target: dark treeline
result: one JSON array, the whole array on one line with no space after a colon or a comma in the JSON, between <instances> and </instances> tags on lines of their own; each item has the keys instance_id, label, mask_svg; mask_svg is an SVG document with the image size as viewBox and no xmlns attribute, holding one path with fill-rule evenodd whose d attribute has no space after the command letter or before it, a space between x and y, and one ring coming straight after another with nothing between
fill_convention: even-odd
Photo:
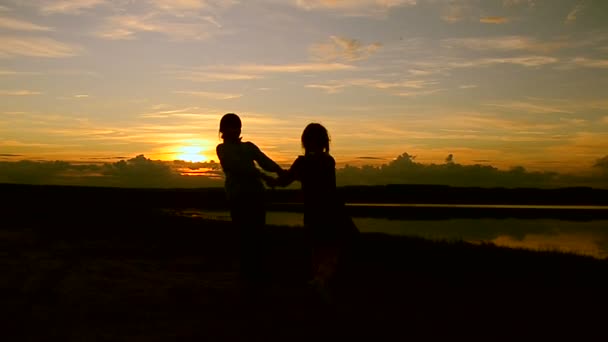
<instances>
[{"instance_id":1,"label":"dark treeline","mask_svg":"<svg viewBox=\"0 0 608 342\"><path fill-rule=\"evenodd\" d=\"M435 185L388 185L384 186L350 186L338 188L346 203L372 204L373 206L356 206L349 209L352 216L383 217L397 217L413 219L431 219L460 217L477 218L485 217L556 218L584 220L606 218L608 214L608 210L516 209L492 208L461 208L433 207L385 208L374 206L373 204L417 204L538 205L589 205L608 206L608 190L588 188L560 188L556 189L455 187ZM177 189L162 189L158 188L146 189L122 188L0 184L0 191L3 199L0 211L55 215L61 214L80 215L84 218L89 218L91 212L109 211L126 213L141 209L191 209L228 210L224 188ZM288 211L300 211L302 199L300 190L280 190L276 189L268 191L269 210Z\"/></svg>"},{"instance_id":2,"label":"dark treeline","mask_svg":"<svg viewBox=\"0 0 608 342\"><path fill-rule=\"evenodd\" d=\"M343 199L348 203L392 203L415 204L510 204L533 205L608 205L608 190L582 187L547 189L525 188L501 188L455 187L442 185L394 184L390 185L366 186L350 186L338 187ZM69 186L0 184L0 191L3 198L9 202L23 201L22 204L37 202L55 203L60 202L75 202L82 205L92 204L99 205L127 204L136 206L143 205L150 207L223 207L226 202L223 188L173 189L151 188L124 188ZM268 201L280 203L301 203L301 193L299 189L273 189L268 191Z\"/></svg>"}]
</instances>

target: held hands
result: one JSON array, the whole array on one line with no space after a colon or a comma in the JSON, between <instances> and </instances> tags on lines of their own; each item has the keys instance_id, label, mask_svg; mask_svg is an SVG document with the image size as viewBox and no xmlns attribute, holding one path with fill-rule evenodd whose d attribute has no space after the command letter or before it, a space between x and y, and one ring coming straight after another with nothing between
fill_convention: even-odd
<instances>
[{"instance_id":1,"label":"held hands","mask_svg":"<svg viewBox=\"0 0 608 342\"><path fill-rule=\"evenodd\" d=\"M288 173L288 171L283 169L281 169L277 172L278 178L280 178L286 176Z\"/></svg>"},{"instance_id":2,"label":"held hands","mask_svg":"<svg viewBox=\"0 0 608 342\"><path fill-rule=\"evenodd\" d=\"M278 179L273 177L267 177L269 178L265 179L265 182L267 186L274 189L274 188L278 186Z\"/></svg>"},{"instance_id":3,"label":"held hands","mask_svg":"<svg viewBox=\"0 0 608 342\"><path fill-rule=\"evenodd\" d=\"M277 178L272 177L265 174L262 174L262 180L265 182L266 186L267 186L274 189L277 185L278 187L278 182Z\"/></svg>"},{"instance_id":4,"label":"held hands","mask_svg":"<svg viewBox=\"0 0 608 342\"><path fill-rule=\"evenodd\" d=\"M275 173L279 176L275 178L263 173L261 173L261 177L267 186L273 189L278 186L284 186L286 185L281 185L281 178L286 176L288 172L286 170L280 169Z\"/></svg>"}]
</instances>

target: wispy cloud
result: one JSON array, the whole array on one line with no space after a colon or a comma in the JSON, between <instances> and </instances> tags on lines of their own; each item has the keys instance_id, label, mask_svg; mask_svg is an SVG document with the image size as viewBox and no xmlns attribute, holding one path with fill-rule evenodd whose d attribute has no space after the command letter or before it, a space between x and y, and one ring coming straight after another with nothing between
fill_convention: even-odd
<instances>
[{"instance_id":1,"label":"wispy cloud","mask_svg":"<svg viewBox=\"0 0 608 342\"><path fill-rule=\"evenodd\" d=\"M445 73L455 69L478 68L485 68L500 65L512 65L530 68L536 68L557 63L560 62L558 58L546 56L537 56L534 55L530 56L506 57L468 59L466 58L454 58L442 57L434 59L430 57L426 60L412 63L416 69L429 70L433 73Z\"/></svg>"},{"instance_id":2,"label":"wispy cloud","mask_svg":"<svg viewBox=\"0 0 608 342\"><path fill-rule=\"evenodd\" d=\"M0 95L5 96L22 96L37 95L42 94L41 92L29 90L0 90Z\"/></svg>"},{"instance_id":3,"label":"wispy cloud","mask_svg":"<svg viewBox=\"0 0 608 342\"><path fill-rule=\"evenodd\" d=\"M138 38L142 33L154 33L166 36L172 40L183 41L193 41L204 40L220 32L222 25L216 17L216 13L229 8L238 3L234 0L149 0L145 5L129 11L122 11L118 14L105 18L105 22L94 34L100 38L112 40L130 40Z\"/></svg>"},{"instance_id":4,"label":"wispy cloud","mask_svg":"<svg viewBox=\"0 0 608 342\"><path fill-rule=\"evenodd\" d=\"M437 69L435 70L427 70L413 69L409 69L408 72L409 73L412 75L417 76L426 76L434 74L439 73L442 71Z\"/></svg>"},{"instance_id":5,"label":"wispy cloud","mask_svg":"<svg viewBox=\"0 0 608 342\"><path fill-rule=\"evenodd\" d=\"M586 4L582 1L579 1L575 6L568 14L564 21L566 24L570 24L576 22L577 18L580 14L585 8Z\"/></svg>"},{"instance_id":6,"label":"wispy cloud","mask_svg":"<svg viewBox=\"0 0 608 342\"><path fill-rule=\"evenodd\" d=\"M160 9L171 11L178 10L196 10L201 9L207 6L206 1L200 0L151 0L151 3Z\"/></svg>"},{"instance_id":7,"label":"wispy cloud","mask_svg":"<svg viewBox=\"0 0 608 342\"><path fill-rule=\"evenodd\" d=\"M545 56L521 56L519 57L491 58L472 59L466 60L450 61L443 63L443 67L450 69L455 68L467 68L484 67L505 64L517 65L525 67L538 67L559 62L557 58ZM428 64L426 61L424 64Z\"/></svg>"},{"instance_id":8,"label":"wispy cloud","mask_svg":"<svg viewBox=\"0 0 608 342\"><path fill-rule=\"evenodd\" d=\"M201 107L187 107L183 108L161 110L157 110L153 112L145 113L140 115L140 117L145 118L157 119L172 118L180 117L181 118L211 119L216 121L222 114L219 112L213 110L200 108ZM166 108L163 106L159 107L155 105L152 109Z\"/></svg>"},{"instance_id":9,"label":"wispy cloud","mask_svg":"<svg viewBox=\"0 0 608 342\"><path fill-rule=\"evenodd\" d=\"M580 163L580 159L575 161L575 158L593 159L602 157L608 149L608 133L602 132L597 132L579 131L577 132L573 132L571 136L563 140L563 143L556 146L548 147L544 152L548 154L559 156L561 160L562 164L566 164L569 158L573 162Z\"/></svg>"},{"instance_id":10,"label":"wispy cloud","mask_svg":"<svg viewBox=\"0 0 608 342\"><path fill-rule=\"evenodd\" d=\"M570 62L578 66L586 67L591 68L599 68L604 69L608 68L608 59L593 59L581 57L577 57L579 58L575 58Z\"/></svg>"},{"instance_id":11,"label":"wispy cloud","mask_svg":"<svg viewBox=\"0 0 608 342\"><path fill-rule=\"evenodd\" d=\"M546 114L557 113L570 114L574 113L571 110L550 105L546 104L520 101L509 101L511 102L490 103L484 105L508 110L512 111L521 112L535 114Z\"/></svg>"},{"instance_id":12,"label":"wispy cloud","mask_svg":"<svg viewBox=\"0 0 608 342\"><path fill-rule=\"evenodd\" d=\"M564 40L546 41L540 41L536 39L524 36L501 36L499 37L484 37L462 38L453 38L445 39L441 41L442 46L449 48L464 48L481 51L487 50L506 51L516 51L521 50L544 53L554 51L569 46L569 42Z\"/></svg>"},{"instance_id":13,"label":"wispy cloud","mask_svg":"<svg viewBox=\"0 0 608 342\"><path fill-rule=\"evenodd\" d=\"M287 73L291 74L300 73L331 72L355 70L356 66L340 63L293 63L289 64L251 64L229 65L220 65L192 68L171 67L164 72L178 79L196 82L227 81L240 81L258 79L262 78L267 74L276 74Z\"/></svg>"},{"instance_id":14,"label":"wispy cloud","mask_svg":"<svg viewBox=\"0 0 608 342\"><path fill-rule=\"evenodd\" d=\"M39 74L57 75L66 76L86 77L95 78L100 79L98 78L103 78L103 75L98 72L89 70L69 69L59 69L55 70L51 70L44 72L40 72Z\"/></svg>"},{"instance_id":15,"label":"wispy cloud","mask_svg":"<svg viewBox=\"0 0 608 342\"><path fill-rule=\"evenodd\" d=\"M34 143L26 142L15 140L0 140L0 146L5 147L40 147L57 146L61 146L59 145L48 144L42 143Z\"/></svg>"},{"instance_id":16,"label":"wispy cloud","mask_svg":"<svg viewBox=\"0 0 608 342\"><path fill-rule=\"evenodd\" d=\"M482 23L491 24L504 24L509 22L510 21L507 17L497 16L488 16L484 17L481 17L479 21Z\"/></svg>"},{"instance_id":17,"label":"wispy cloud","mask_svg":"<svg viewBox=\"0 0 608 342\"><path fill-rule=\"evenodd\" d=\"M7 58L19 56L38 57L55 58L70 57L78 55L82 52L82 48L72 45L60 42L50 38L38 37L26 37L0 36L0 58Z\"/></svg>"},{"instance_id":18,"label":"wispy cloud","mask_svg":"<svg viewBox=\"0 0 608 342\"><path fill-rule=\"evenodd\" d=\"M223 93L219 92L194 91L187 91L184 90L180 91L174 91L173 93L193 96L207 98L217 100L223 100L234 99L242 97L242 94Z\"/></svg>"},{"instance_id":19,"label":"wispy cloud","mask_svg":"<svg viewBox=\"0 0 608 342\"><path fill-rule=\"evenodd\" d=\"M334 94L339 92L344 88L347 86L343 84L310 84L305 86L306 88L319 89L324 91L329 94Z\"/></svg>"},{"instance_id":20,"label":"wispy cloud","mask_svg":"<svg viewBox=\"0 0 608 342\"><path fill-rule=\"evenodd\" d=\"M30 22L18 19L5 17L0 17L0 28L5 29L19 31L52 31L53 29L49 27L45 26L38 25Z\"/></svg>"},{"instance_id":21,"label":"wispy cloud","mask_svg":"<svg viewBox=\"0 0 608 342\"><path fill-rule=\"evenodd\" d=\"M93 8L99 5L106 3L106 0L56 0L54 1L48 1L42 2L39 6L40 11L46 14L54 14L58 13L69 14L79 14L84 10Z\"/></svg>"},{"instance_id":22,"label":"wispy cloud","mask_svg":"<svg viewBox=\"0 0 608 342\"><path fill-rule=\"evenodd\" d=\"M383 16L392 8L403 6L412 6L417 4L417 0L296 0L296 6L305 10L329 10L343 15L352 16Z\"/></svg>"},{"instance_id":23,"label":"wispy cloud","mask_svg":"<svg viewBox=\"0 0 608 342\"><path fill-rule=\"evenodd\" d=\"M420 89L428 87L428 86L437 84L437 81L418 79L411 80L391 81L384 81L373 79L351 79L353 80L335 81L351 86L361 86L380 89L401 88L409 88Z\"/></svg>"},{"instance_id":24,"label":"wispy cloud","mask_svg":"<svg viewBox=\"0 0 608 342\"><path fill-rule=\"evenodd\" d=\"M358 40L335 36L330 36L329 42L318 44L311 46L310 51L313 59L321 61L336 61L340 60L347 61L354 61L363 60L368 58L381 47L381 44L377 43L366 45L362 45Z\"/></svg>"},{"instance_id":25,"label":"wispy cloud","mask_svg":"<svg viewBox=\"0 0 608 342\"><path fill-rule=\"evenodd\" d=\"M185 12L189 12L206 9L221 9L228 8L238 3L238 0L151 0L152 5L161 10L176 13L182 14Z\"/></svg>"},{"instance_id":26,"label":"wispy cloud","mask_svg":"<svg viewBox=\"0 0 608 342\"><path fill-rule=\"evenodd\" d=\"M559 61L557 58L545 56L523 56L521 57L499 58L491 58L483 59L479 60L481 65L509 64L518 65L528 67L536 67L551 64L557 63Z\"/></svg>"},{"instance_id":27,"label":"wispy cloud","mask_svg":"<svg viewBox=\"0 0 608 342\"><path fill-rule=\"evenodd\" d=\"M515 6L524 5L531 7L534 7L536 3L537 0L503 0L503 6L506 7L511 7Z\"/></svg>"},{"instance_id":28,"label":"wispy cloud","mask_svg":"<svg viewBox=\"0 0 608 342\"><path fill-rule=\"evenodd\" d=\"M136 39L139 33L155 33L167 36L172 39L177 40L203 40L208 38L218 29L216 21L210 21L208 17L201 17L196 15L180 16L169 16L159 12L149 12L149 13L137 15L117 15L106 18L104 26L95 33L100 38L112 40L129 40Z\"/></svg>"},{"instance_id":29,"label":"wispy cloud","mask_svg":"<svg viewBox=\"0 0 608 342\"><path fill-rule=\"evenodd\" d=\"M492 134L481 134L484 132L497 132L511 136L514 134L520 135L541 134L550 135L555 134L555 130L569 126L563 122L558 123L539 121L538 118L531 116L525 119L513 119L504 114L492 113L485 109L483 112L456 111L445 114L438 114L428 118L421 118L409 121L409 126L414 128L418 127L421 129L437 128L441 130L447 129L453 132L459 130L466 134L473 133L479 133L474 139L491 140L500 140ZM513 110L521 112L520 108Z\"/></svg>"},{"instance_id":30,"label":"wispy cloud","mask_svg":"<svg viewBox=\"0 0 608 342\"><path fill-rule=\"evenodd\" d=\"M135 16L137 15L119 15L117 16L113 16L106 19L106 26L97 33L98 36L102 38L114 40L135 39L137 32L162 32L162 27L159 25L154 23L150 23L150 19L154 15Z\"/></svg>"},{"instance_id":31,"label":"wispy cloud","mask_svg":"<svg viewBox=\"0 0 608 342\"><path fill-rule=\"evenodd\" d=\"M438 82L431 80L423 80L419 79L395 81L385 81L374 79L346 79L344 80L333 80L323 84L312 84L306 85L307 88L320 89L330 94L339 92L347 87L361 87L388 90L397 90L396 94L402 96L408 96L403 94L416 94L421 95L430 91L428 88L437 84ZM413 89L413 91L405 91L405 89ZM433 92L439 91L436 88Z\"/></svg>"},{"instance_id":32,"label":"wispy cloud","mask_svg":"<svg viewBox=\"0 0 608 342\"><path fill-rule=\"evenodd\" d=\"M357 68L351 65L339 63L296 63L292 64L246 64L228 68L231 69L243 72L258 73L290 73L313 72L326 72L333 71L352 70Z\"/></svg>"},{"instance_id":33,"label":"wispy cloud","mask_svg":"<svg viewBox=\"0 0 608 342\"><path fill-rule=\"evenodd\" d=\"M468 19L475 17L474 13L477 9L470 4L465 2L458 2L450 1L443 7L441 15L441 19L446 22L451 23L456 23Z\"/></svg>"},{"instance_id":34,"label":"wispy cloud","mask_svg":"<svg viewBox=\"0 0 608 342\"><path fill-rule=\"evenodd\" d=\"M262 76L249 73L225 72L218 72L202 71L195 69L180 69L176 70L170 70L165 73L173 75L178 79L191 81L196 82L226 81L239 81L257 79Z\"/></svg>"},{"instance_id":35,"label":"wispy cloud","mask_svg":"<svg viewBox=\"0 0 608 342\"><path fill-rule=\"evenodd\" d=\"M569 125L576 126L582 126L588 124L589 121L585 119L579 118L560 118L560 121L565 123Z\"/></svg>"},{"instance_id":36,"label":"wispy cloud","mask_svg":"<svg viewBox=\"0 0 608 342\"><path fill-rule=\"evenodd\" d=\"M396 93L397 96L404 97L414 97L430 95L436 93L440 91L442 91L442 89L430 89L426 90L419 90L403 91Z\"/></svg>"},{"instance_id":37,"label":"wispy cloud","mask_svg":"<svg viewBox=\"0 0 608 342\"><path fill-rule=\"evenodd\" d=\"M8 76L27 75L36 75L41 74L37 72L21 71L12 70L0 69L0 76Z\"/></svg>"}]
</instances>

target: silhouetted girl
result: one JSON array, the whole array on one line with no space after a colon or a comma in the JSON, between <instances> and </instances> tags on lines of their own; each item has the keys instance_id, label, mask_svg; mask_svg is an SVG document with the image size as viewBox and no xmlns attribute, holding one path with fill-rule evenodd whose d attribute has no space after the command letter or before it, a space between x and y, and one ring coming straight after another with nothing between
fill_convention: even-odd
<instances>
[{"instance_id":1,"label":"silhouetted girl","mask_svg":"<svg viewBox=\"0 0 608 342\"><path fill-rule=\"evenodd\" d=\"M225 187L229 201L231 217L240 234L241 251L240 259L241 275L248 281L256 280L260 277L261 256L264 248L262 234L265 225L264 188L262 181L266 176L256 167L255 162L265 171L280 173L283 169L268 157L252 142L242 142L240 137L242 124L240 119L235 113L228 113L221 118L219 130L224 143L219 144L216 149L225 177Z\"/></svg>"},{"instance_id":2,"label":"silhouetted girl","mask_svg":"<svg viewBox=\"0 0 608 342\"><path fill-rule=\"evenodd\" d=\"M352 221L345 213L344 204L340 199L336 190L335 160L329 153L329 134L325 127L317 123L311 123L304 129L301 139L305 154L297 158L289 169L274 182L269 183L282 186L286 186L296 180L301 182L304 199L304 224L312 244L312 268L313 284L323 287L335 270L340 250L341 244L347 237L356 235L358 232Z\"/></svg>"}]
</instances>

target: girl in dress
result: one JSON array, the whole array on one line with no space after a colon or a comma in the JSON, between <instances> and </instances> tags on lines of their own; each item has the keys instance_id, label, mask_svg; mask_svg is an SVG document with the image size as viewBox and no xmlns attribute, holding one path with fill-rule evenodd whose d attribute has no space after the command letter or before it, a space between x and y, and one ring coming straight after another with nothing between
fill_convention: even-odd
<instances>
[{"instance_id":1,"label":"girl in dress","mask_svg":"<svg viewBox=\"0 0 608 342\"><path fill-rule=\"evenodd\" d=\"M222 117L219 129L223 142L217 146L216 151L225 175L225 187L230 207L230 213L232 221L239 231L241 248L240 255L240 266L241 276L248 282L255 281L260 278L262 258L264 240L262 236L266 218L265 205L265 188L262 181L270 178L258 169L255 164L269 172L282 173L281 167L268 157L252 142L242 142L241 133L241 119L235 113L228 113Z\"/></svg>"},{"instance_id":2,"label":"girl in dress","mask_svg":"<svg viewBox=\"0 0 608 342\"><path fill-rule=\"evenodd\" d=\"M335 159L329 154L330 146L330 139L327 129L319 123L311 123L304 129L301 139L305 154L296 159L289 170L280 175L278 179L269 181L270 185L286 186L296 180L301 182L304 199L304 225L312 246L312 284L322 289L326 288L326 283L335 272L342 243L346 241L346 237L356 236L358 232L351 219L346 215L343 201L339 198L336 187Z\"/></svg>"}]
</instances>

